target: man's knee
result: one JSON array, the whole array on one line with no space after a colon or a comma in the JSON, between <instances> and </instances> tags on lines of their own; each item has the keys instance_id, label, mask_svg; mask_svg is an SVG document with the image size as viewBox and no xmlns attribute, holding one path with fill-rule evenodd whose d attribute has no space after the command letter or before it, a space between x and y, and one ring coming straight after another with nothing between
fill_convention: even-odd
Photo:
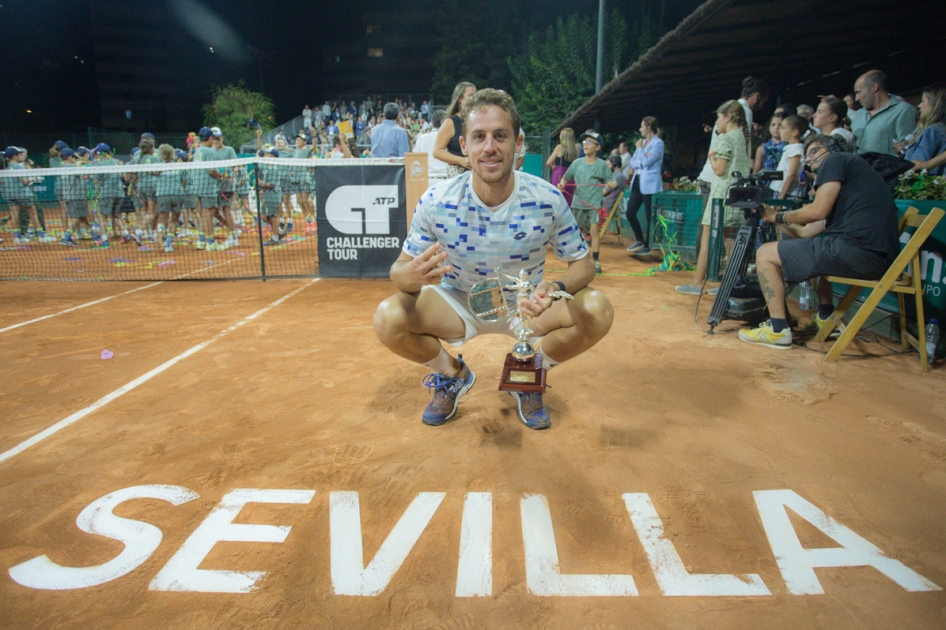
<instances>
[{"instance_id":1,"label":"man's knee","mask_svg":"<svg viewBox=\"0 0 946 630\"><path fill-rule=\"evenodd\" d=\"M610 301L604 293L589 288L579 293L576 297L575 303L577 320L582 327L596 331L603 336L608 332L613 322L614 311Z\"/></svg>"},{"instance_id":2,"label":"man's knee","mask_svg":"<svg viewBox=\"0 0 946 630\"><path fill-rule=\"evenodd\" d=\"M778 242L768 242L759 247L756 252L756 259L757 263L771 263L781 267L781 261L778 252Z\"/></svg>"},{"instance_id":3,"label":"man's knee","mask_svg":"<svg viewBox=\"0 0 946 630\"><path fill-rule=\"evenodd\" d=\"M374 328L378 338L383 341L407 330L410 316L405 294L400 293L391 296L380 303L375 312L373 319Z\"/></svg>"}]
</instances>

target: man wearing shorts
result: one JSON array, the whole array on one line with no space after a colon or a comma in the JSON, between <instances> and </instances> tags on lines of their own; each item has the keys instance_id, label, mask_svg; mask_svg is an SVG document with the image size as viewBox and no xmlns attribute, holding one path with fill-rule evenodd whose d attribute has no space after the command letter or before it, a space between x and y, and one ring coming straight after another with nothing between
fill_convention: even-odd
<instances>
[{"instance_id":1,"label":"man wearing shorts","mask_svg":"<svg viewBox=\"0 0 946 630\"><path fill-rule=\"evenodd\" d=\"M599 251L600 243L599 230L600 218L599 211L603 206L603 186L612 179L611 172L605 161L596 156L602 147L602 137L591 130L581 135L584 154L582 159L573 161L557 186L562 192L569 181L575 181L576 186L571 205L571 209L582 232L585 236L590 235L595 270L598 274L602 272L599 260Z\"/></svg>"},{"instance_id":2,"label":"man wearing shorts","mask_svg":"<svg viewBox=\"0 0 946 630\"><path fill-rule=\"evenodd\" d=\"M468 310L467 295L473 284L495 274L494 267L514 277L523 269L537 288L533 298L522 305L532 318L533 342L542 339L543 368L549 369L586 351L606 335L614 318L611 304L603 294L587 286L595 275L592 260L573 216L560 192L539 178L513 170L520 143L518 111L512 98L502 90L486 89L469 96L462 110L461 150L471 158L472 171L434 185L425 192L417 206L407 239L389 274L399 292L380 303L373 320L378 340L398 355L431 368L434 373L423 379L434 395L422 414L423 423L437 427L454 417L460 397L472 388L476 377L467 365L446 352L440 341L458 346L479 334L492 333L514 337L516 316L485 323ZM528 428L543 429L551 425L550 415L539 393L511 393L517 400L519 418ZM545 251L551 246L556 257L569 263L559 282L544 280ZM561 289L575 295L573 300L554 300L547 294Z\"/></svg>"},{"instance_id":3,"label":"man wearing shorts","mask_svg":"<svg viewBox=\"0 0 946 630\"><path fill-rule=\"evenodd\" d=\"M775 224L795 238L763 244L757 251L756 259L759 281L772 319L753 329L742 329L738 337L747 342L778 349L790 349L792 344L792 330L787 326L784 282L797 283L812 278L821 277L818 287L819 307L812 328L817 331L834 310L832 288L825 276L832 275L871 280L880 279L899 253L897 209L892 194L881 176L862 158L844 151L843 143L835 136L815 135L805 142L805 162L817 176L815 183L816 196L812 203L798 210L781 211L765 206L763 220ZM812 238L822 233L824 238Z\"/></svg>"}]
</instances>

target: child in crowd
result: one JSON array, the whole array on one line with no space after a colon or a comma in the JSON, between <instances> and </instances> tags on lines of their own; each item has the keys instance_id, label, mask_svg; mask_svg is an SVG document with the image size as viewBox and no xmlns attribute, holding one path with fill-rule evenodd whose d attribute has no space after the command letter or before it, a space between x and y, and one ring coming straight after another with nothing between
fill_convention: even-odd
<instances>
[{"instance_id":1,"label":"child in crowd","mask_svg":"<svg viewBox=\"0 0 946 630\"><path fill-rule=\"evenodd\" d=\"M182 227L178 233L179 237L192 236L194 233L192 227L196 229L199 223L199 218L197 214L197 203L193 185L191 183L193 178L192 171L184 171L182 175L182 183L184 191L181 206L181 211ZM178 149L175 151L176 163L182 163L188 162L191 155L183 150Z\"/></svg>"},{"instance_id":2,"label":"child in crowd","mask_svg":"<svg viewBox=\"0 0 946 630\"><path fill-rule=\"evenodd\" d=\"M780 137L785 144L776 170L783 172L783 181L771 181L770 186L779 199L804 199L804 188L799 179L803 149L801 138L807 133L809 126L807 119L801 116L793 115L782 120L780 128Z\"/></svg>"},{"instance_id":3,"label":"child in crowd","mask_svg":"<svg viewBox=\"0 0 946 630\"><path fill-rule=\"evenodd\" d=\"M97 186L97 211L100 217L100 234L95 246L105 248L109 247L110 226L114 236L121 232L121 243L127 243L131 240L121 215L121 206L124 196L122 177L119 173L100 173L93 176ZM95 147L93 152L96 157L95 166L119 166L122 164L112 157L112 149L106 143L101 143Z\"/></svg>"},{"instance_id":4,"label":"child in crowd","mask_svg":"<svg viewBox=\"0 0 946 630\"><path fill-rule=\"evenodd\" d=\"M163 171L158 174L155 190L157 205L157 232L155 242L162 243L165 254L174 252L173 242L174 230L183 207L186 171L175 171ZM158 155L164 163L174 163L177 158L175 149L169 145L163 144L158 147Z\"/></svg>"},{"instance_id":5,"label":"child in crowd","mask_svg":"<svg viewBox=\"0 0 946 630\"><path fill-rule=\"evenodd\" d=\"M10 211L10 221L14 234L14 243L19 244L29 243L29 237L27 231L20 223L20 217L21 209L27 213L29 219L36 228L37 237L40 242L55 242L55 238L47 235L41 227L37 214L32 187L35 182L34 177L17 177L3 180L5 184L3 195L8 203ZM18 147L10 146L5 149L4 154L8 162L7 169L27 171L27 150Z\"/></svg>"},{"instance_id":6,"label":"child in crowd","mask_svg":"<svg viewBox=\"0 0 946 630\"><path fill-rule=\"evenodd\" d=\"M710 226L714 199L727 199L730 186L734 183L733 172L748 173L751 166L749 154L749 132L744 108L737 100L731 100L722 104L717 110L716 128L718 135L714 148L707 157L714 175L711 183L710 192L701 222L704 227L702 234L698 258L692 282L675 287L677 292L692 295L701 295L708 265L709 255ZM724 206L724 226L731 229L737 226L743 214L732 207ZM715 294L715 289L711 289L709 294Z\"/></svg>"},{"instance_id":7,"label":"child in crowd","mask_svg":"<svg viewBox=\"0 0 946 630\"><path fill-rule=\"evenodd\" d=\"M136 209L136 228L132 234L133 239L140 244L142 239L149 238L156 243L160 242L152 232L152 224L157 217L157 201L156 196L157 178L153 173L145 172L133 173L131 179L135 186L137 200ZM139 143L139 152L127 163L132 164L159 164L162 160L155 152L155 138L153 134L146 132L141 135Z\"/></svg>"},{"instance_id":8,"label":"child in crowd","mask_svg":"<svg viewBox=\"0 0 946 630\"><path fill-rule=\"evenodd\" d=\"M60 245L74 247L78 245L75 236L80 233L80 226L84 223L87 229L91 229L88 218L89 214L86 202L86 183L77 175L64 175L57 178L57 189L60 203L65 207L68 223L64 224L65 229ZM75 151L68 147L60 150L61 167L79 168Z\"/></svg>"},{"instance_id":9,"label":"child in crowd","mask_svg":"<svg viewBox=\"0 0 946 630\"><path fill-rule=\"evenodd\" d=\"M766 142L759 146L755 154L755 158L752 172L756 173L765 170L776 170L785 144L781 139L780 133L782 117L775 116L770 119L767 127L770 137Z\"/></svg>"},{"instance_id":10,"label":"child in crowd","mask_svg":"<svg viewBox=\"0 0 946 630\"><path fill-rule=\"evenodd\" d=\"M261 214L263 220L269 224L271 232L270 239L264 244L269 245L278 245L282 236L279 223L281 200L280 185L281 175L279 166L268 164L258 165L258 188L263 191ZM260 148L257 155L262 158L280 158L279 149L269 148Z\"/></svg>"},{"instance_id":11,"label":"child in crowd","mask_svg":"<svg viewBox=\"0 0 946 630\"><path fill-rule=\"evenodd\" d=\"M596 273L602 273L599 257L600 240L599 231L599 208L603 208L603 187L612 179L610 170L605 161L597 157L602 145L602 137L592 130L580 135L585 154L582 159L573 161L558 184L558 189L564 192L567 182L574 181L576 185L571 207L579 228L586 237L590 234L591 240L591 247Z\"/></svg>"}]
</instances>

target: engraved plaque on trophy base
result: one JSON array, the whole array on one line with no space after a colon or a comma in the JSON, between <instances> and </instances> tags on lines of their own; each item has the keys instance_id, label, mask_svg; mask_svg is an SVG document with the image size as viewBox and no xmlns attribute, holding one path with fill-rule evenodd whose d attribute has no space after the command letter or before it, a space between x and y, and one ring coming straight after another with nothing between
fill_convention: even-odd
<instances>
[{"instance_id":1,"label":"engraved plaque on trophy base","mask_svg":"<svg viewBox=\"0 0 946 630\"><path fill-rule=\"evenodd\" d=\"M546 371L542 367L542 355L536 354L529 360L524 362L515 359L512 353L508 353L505 360L499 389L503 391L515 391L533 393L544 393L546 388Z\"/></svg>"}]
</instances>

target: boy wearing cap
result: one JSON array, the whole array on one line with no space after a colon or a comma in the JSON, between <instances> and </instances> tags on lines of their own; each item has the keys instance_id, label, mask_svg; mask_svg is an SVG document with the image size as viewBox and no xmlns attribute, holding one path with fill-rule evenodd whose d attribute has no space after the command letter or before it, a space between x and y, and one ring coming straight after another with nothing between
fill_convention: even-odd
<instances>
[{"instance_id":1,"label":"boy wearing cap","mask_svg":"<svg viewBox=\"0 0 946 630\"><path fill-rule=\"evenodd\" d=\"M47 236L41 228L33 199L32 185L36 182L32 177L18 177L3 180L5 184L4 195L8 203L10 211L10 221L14 234L14 243L19 244L25 244L30 241L25 229L20 226L20 216L21 210L26 212L30 221L37 227L37 236L41 242L54 242L55 238ZM26 170L27 150L17 147L11 146L6 148L4 154L8 161L8 169L15 170Z\"/></svg>"},{"instance_id":2,"label":"boy wearing cap","mask_svg":"<svg viewBox=\"0 0 946 630\"><path fill-rule=\"evenodd\" d=\"M136 227L132 237L140 246L143 238L149 238L154 242L155 236L151 231L151 226L157 214L157 198L156 193L158 176L153 173L143 172L139 173L132 173L129 180L135 187L140 206L136 211ZM152 133L142 133L139 143L139 151L127 164L158 164L162 161L155 153L155 139Z\"/></svg>"},{"instance_id":3,"label":"boy wearing cap","mask_svg":"<svg viewBox=\"0 0 946 630\"><path fill-rule=\"evenodd\" d=\"M155 243L163 243L163 252L168 253L173 253L173 233L182 209L185 195L186 171L169 170L157 173L156 193L158 222ZM157 151L160 158L164 163L174 163L177 158L176 150L168 144L161 144Z\"/></svg>"},{"instance_id":4,"label":"boy wearing cap","mask_svg":"<svg viewBox=\"0 0 946 630\"><path fill-rule=\"evenodd\" d=\"M314 168L295 166L290 169L290 194L295 194L304 215L306 223L311 223L315 214L315 209L309 195L314 185ZM300 130L296 138L296 148L292 153L292 157L296 159L309 159L318 144L313 140L311 146L306 146L306 137L305 132ZM317 131L313 128L309 128L313 139L317 137Z\"/></svg>"},{"instance_id":5,"label":"boy wearing cap","mask_svg":"<svg viewBox=\"0 0 946 630\"><path fill-rule=\"evenodd\" d=\"M213 177L211 171L200 169L192 172L189 193L196 196L199 215L199 230L198 241L195 247L199 250L203 250L212 245L212 249L217 249L214 234L213 216L216 210L219 197L219 185ZM210 162L214 160L213 133L209 127L202 127L198 132L200 146L194 151L193 162L197 163Z\"/></svg>"},{"instance_id":6,"label":"boy wearing cap","mask_svg":"<svg viewBox=\"0 0 946 630\"><path fill-rule=\"evenodd\" d=\"M91 228L88 218L88 209L86 204L85 183L78 175L63 175L57 178L57 188L60 202L66 209L64 216L68 217L68 222L64 222L64 232L60 245L76 247L75 235L79 233L80 226L83 222L87 228ZM61 167L77 168L78 165L75 152L68 147L61 150L60 157L62 161Z\"/></svg>"},{"instance_id":7,"label":"boy wearing cap","mask_svg":"<svg viewBox=\"0 0 946 630\"><path fill-rule=\"evenodd\" d=\"M216 179L219 187L217 207L220 220L230 232L225 242L217 245L216 249L224 250L232 246L238 246L238 238L231 210L231 202L234 192L234 177L230 168L224 167L210 173ZM237 154L233 148L224 144L224 135L219 127L212 127L212 137L213 161L224 161L237 159Z\"/></svg>"},{"instance_id":8,"label":"boy wearing cap","mask_svg":"<svg viewBox=\"0 0 946 630\"><path fill-rule=\"evenodd\" d=\"M563 191L568 181L574 181L576 185L571 205L571 209L582 233L591 236L591 247L596 273L602 273L599 257L600 242L598 229L600 220L599 209L603 207L603 188L611 178L611 172L605 161L596 156L602 145L601 136L593 131L589 131L581 135L584 157L571 163L558 185L559 190Z\"/></svg>"},{"instance_id":9,"label":"boy wearing cap","mask_svg":"<svg viewBox=\"0 0 946 630\"><path fill-rule=\"evenodd\" d=\"M271 233L270 239L266 241L265 245L279 245L281 235L279 225L279 211L281 203L281 194L278 190L280 175L280 166L264 164L258 167L258 188L263 191L261 210L261 214L265 221L270 225ZM277 148L259 148L257 155L261 157L278 158L280 154Z\"/></svg>"},{"instance_id":10,"label":"boy wearing cap","mask_svg":"<svg viewBox=\"0 0 946 630\"><path fill-rule=\"evenodd\" d=\"M97 211L100 217L100 239L96 246L104 248L109 247L109 231L110 223L114 234L121 233L123 240L130 238L128 232L121 216L120 209L124 194L121 175L117 173L100 173L93 176L98 188ZM94 153L98 158L95 163L96 166L121 166L120 162L112 158L112 151L108 144L101 143L94 148Z\"/></svg>"}]
</instances>

